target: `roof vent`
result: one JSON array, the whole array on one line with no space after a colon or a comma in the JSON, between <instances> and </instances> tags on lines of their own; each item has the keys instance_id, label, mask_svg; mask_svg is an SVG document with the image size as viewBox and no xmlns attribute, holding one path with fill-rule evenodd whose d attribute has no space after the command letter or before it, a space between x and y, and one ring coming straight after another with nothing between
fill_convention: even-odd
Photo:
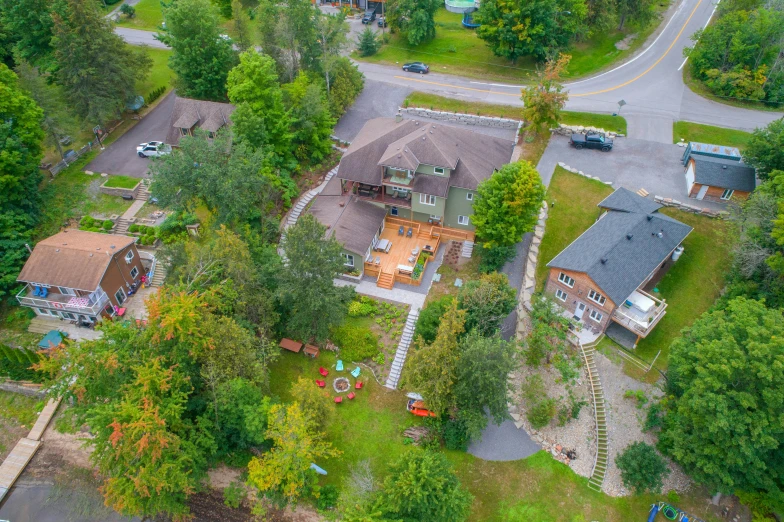
<instances>
[{"instance_id":1,"label":"roof vent","mask_svg":"<svg viewBox=\"0 0 784 522\"><path fill-rule=\"evenodd\" d=\"M60 252L60 249L56 249L55 252Z\"/></svg>"},{"instance_id":2,"label":"roof vent","mask_svg":"<svg viewBox=\"0 0 784 522\"><path fill-rule=\"evenodd\" d=\"M626 236L627 240L631 240L633 238L633 234L627 234Z\"/></svg>"},{"instance_id":3,"label":"roof vent","mask_svg":"<svg viewBox=\"0 0 784 522\"><path fill-rule=\"evenodd\" d=\"M653 216L649 214L648 216L647 214L647 220L650 221L653 219Z\"/></svg>"},{"instance_id":4,"label":"roof vent","mask_svg":"<svg viewBox=\"0 0 784 522\"><path fill-rule=\"evenodd\" d=\"M64 241L63 246L67 246L67 243L65 242Z\"/></svg>"},{"instance_id":5,"label":"roof vent","mask_svg":"<svg viewBox=\"0 0 784 522\"><path fill-rule=\"evenodd\" d=\"M606 264L608 260L607 258L601 258L600 262L603 264Z\"/></svg>"},{"instance_id":6,"label":"roof vent","mask_svg":"<svg viewBox=\"0 0 784 522\"><path fill-rule=\"evenodd\" d=\"M115 249L116 248L115 245L110 245L111 250L112 249Z\"/></svg>"},{"instance_id":7,"label":"roof vent","mask_svg":"<svg viewBox=\"0 0 784 522\"><path fill-rule=\"evenodd\" d=\"M723 165L722 167L723 169L727 169L729 167L727 165Z\"/></svg>"},{"instance_id":8,"label":"roof vent","mask_svg":"<svg viewBox=\"0 0 784 522\"><path fill-rule=\"evenodd\" d=\"M91 253L90 252L89 257L93 257L93 255L95 254Z\"/></svg>"},{"instance_id":9,"label":"roof vent","mask_svg":"<svg viewBox=\"0 0 784 522\"><path fill-rule=\"evenodd\" d=\"M656 234L658 238L662 238L663 236L663 230L661 231Z\"/></svg>"},{"instance_id":10,"label":"roof vent","mask_svg":"<svg viewBox=\"0 0 784 522\"><path fill-rule=\"evenodd\" d=\"M99 251L101 250L100 247L97 247L96 250Z\"/></svg>"}]
</instances>

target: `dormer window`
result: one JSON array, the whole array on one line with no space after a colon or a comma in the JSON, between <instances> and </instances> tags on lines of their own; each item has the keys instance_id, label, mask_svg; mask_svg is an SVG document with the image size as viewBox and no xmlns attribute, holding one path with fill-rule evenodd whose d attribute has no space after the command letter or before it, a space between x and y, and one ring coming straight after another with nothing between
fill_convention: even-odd
<instances>
[{"instance_id":1,"label":"dormer window","mask_svg":"<svg viewBox=\"0 0 784 522\"><path fill-rule=\"evenodd\" d=\"M181 135L183 136L187 136L189 133L189 129L185 128L181 128Z\"/></svg>"},{"instance_id":2,"label":"dormer window","mask_svg":"<svg viewBox=\"0 0 784 522\"><path fill-rule=\"evenodd\" d=\"M441 167L434 167L434 173L437 174L441 175L445 174L445 169Z\"/></svg>"}]
</instances>

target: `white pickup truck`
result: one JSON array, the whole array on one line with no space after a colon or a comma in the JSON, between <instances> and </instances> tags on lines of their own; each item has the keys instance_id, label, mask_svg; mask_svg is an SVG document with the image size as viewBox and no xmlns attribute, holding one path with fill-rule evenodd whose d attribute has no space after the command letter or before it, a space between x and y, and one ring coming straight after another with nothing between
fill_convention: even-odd
<instances>
[{"instance_id":1,"label":"white pickup truck","mask_svg":"<svg viewBox=\"0 0 784 522\"><path fill-rule=\"evenodd\" d=\"M159 141L151 141L147 143L143 143L136 147L137 153L141 158L150 157L156 157L170 154L172 149L171 146Z\"/></svg>"}]
</instances>

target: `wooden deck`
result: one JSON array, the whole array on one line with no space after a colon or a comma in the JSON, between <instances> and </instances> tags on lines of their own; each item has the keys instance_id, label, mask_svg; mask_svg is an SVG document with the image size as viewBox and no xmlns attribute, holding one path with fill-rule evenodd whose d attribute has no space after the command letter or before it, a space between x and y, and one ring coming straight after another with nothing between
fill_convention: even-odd
<instances>
[{"instance_id":1,"label":"wooden deck","mask_svg":"<svg viewBox=\"0 0 784 522\"><path fill-rule=\"evenodd\" d=\"M39 416L36 422L27 437L21 439L0 466L0 503L12 487L34 455L42 443L41 438L46 428L54 415L61 400L50 399Z\"/></svg>"},{"instance_id":2,"label":"wooden deck","mask_svg":"<svg viewBox=\"0 0 784 522\"><path fill-rule=\"evenodd\" d=\"M402 265L414 268L418 256L411 253L417 249L421 253L428 245L435 255L441 242L445 240L474 241L474 233L388 216L385 220L385 226L379 238L389 240L392 246L388 253L371 251L372 260L364 262L364 271L366 275L377 278L377 285L382 288L392 289L395 282L415 285L419 285L422 280L413 280L410 273L399 271L398 266ZM399 231L400 226L404 226L404 234L400 236ZM412 228L412 237L407 237L408 228ZM379 258L379 264L374 263Z\"/></svg>"}]
</instances>

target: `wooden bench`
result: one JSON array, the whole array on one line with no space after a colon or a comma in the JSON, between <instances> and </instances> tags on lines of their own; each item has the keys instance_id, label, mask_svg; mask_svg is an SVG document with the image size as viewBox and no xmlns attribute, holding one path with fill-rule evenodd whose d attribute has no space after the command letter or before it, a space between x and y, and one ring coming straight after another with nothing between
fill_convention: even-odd
<instances>
[{"instance_id":1,"label":"wooden bench","mask_svg":"<svg viewBox=\"0 0 784 522\"><path fill-rule=\"evenodd\" d=\"M297 353L302 349L303 344L287 338L283 338L280 342L279 346L284 349Z\"/></svg>"}]
</instances>

